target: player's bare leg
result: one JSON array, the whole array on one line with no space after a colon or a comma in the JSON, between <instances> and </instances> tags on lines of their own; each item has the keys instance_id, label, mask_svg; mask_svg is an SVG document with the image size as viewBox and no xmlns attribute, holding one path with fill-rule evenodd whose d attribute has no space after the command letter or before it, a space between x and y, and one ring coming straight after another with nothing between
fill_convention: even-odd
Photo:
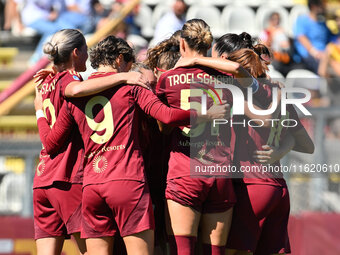
<instances>
[{"instance_id":1,"label":"player's bare leg","mask_svg":"<svg viewBox=\"0 0 340 255\"><path fill-rule=\"evenodd\" d=\"M252 255L253 253L251 252L239 250L229 249L226 250L226 255Z\"/></svg>"},{"instance_id":2,"label":"player's bare leg","mask_svg":"<svg viewBox=\"0 0 340 255\"><path fill-rule=\"evenodd\" d=\"M79 251L81 255L86 255L87 253L86 242L84 238L83 240L80 236L80 232L76 233L74 233L72 234L78 246Z\"/></svg>"},{"instance_id":3,"label":"player's bare leg","mask_svg":"<svg viewBox=\"0 0 340 255\"><path fill-rule=\"evenodd\" d=\"M60 255L61 253L64 241L64 237L62 236L60 237L52 237L37 239L36 241L37 251L37 255Z\"/></svg>"},{"instance_id":4,"label":"player's bare leg","mask_svg":"<svg viewBox=\"0 0 340 255\"><path fill-rule=\"evenodd\" d=\"M86 239L87 254L90 255L112 255L113 251L113 247L114 239L113 237L104 237L100 238L90 238Z\"/></svg>"},{"instance_id":5,"label":"player's bare leg","mask_svg":"<svg viewBox=\"0 0 340 255\"><path fill-rule=\"evenodd\" d=\"M147 230L139 233L123 237L127 252L128 255L151 255L153 254L154 244L154 231L152 230Z\"/></svg>"},{"instance_id":6,"label":"player's bare leg","mask_svg":"<svg viewBox=\"0 0 340 255\"><path fill-rule=\"evenodd\" d=\"M202 214L201 224L202 230L202 240L204 244L209 244L217 246L225 246L227 241L228 235L230 229L232 217L232 209L228 209L230 210L220 213L216 213Z\"/></svg>"},{"instance_id":7,"label":"player's bare leg","mask_svg":"<svg viewBox=\"0 0 340 255\"><path fill-rule=\"evenodd\" d=\"M172 231L174 235L191 236L197 236L197 233L201 214L198 212L187 206L184 206L172 200L167 200L168 210L170 221L171 231Z\"/></svg>"},{"instance_id":8,"label":"player's bare leg","mask_svg":"<svg viewBox=\"0 0 340 255\"><path fill-rule=\"evenodd\" d=\"M172 200L167 200L168 211L170 220L170 231L174 237L176 241L176 247L171 247L170 243L170 250L177 249L177 254L193 254L193 250L189 248L190 243L194 242L194 237L196 239L201 215L200 213L187 206L184 206ZM177 243L181 237L183 243ZM192 240L184 240L185 238L190 239Z\"/></svg>"}]
</instances>

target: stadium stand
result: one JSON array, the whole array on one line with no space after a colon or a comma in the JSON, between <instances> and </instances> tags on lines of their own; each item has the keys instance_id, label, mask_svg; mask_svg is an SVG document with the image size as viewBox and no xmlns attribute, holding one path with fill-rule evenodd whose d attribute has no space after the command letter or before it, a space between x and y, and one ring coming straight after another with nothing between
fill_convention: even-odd
<instances>
[{"instance_id":1,"label":"stadium stand","mask_svg":"<svg viewBox=\"0 0 340 255\"><path fill-rule=\"evenodd\" d=\"M270 0L266 2L270 3L269 4L277 6L283 6L289 8L287 7L292 7L294 4L294 0L284 0L278 1L274 0Z\"/></svg>"},{"instance_id":2,"label":"stadium stand","mask_svg":"<svg viewBox=\"0 0 340 255\"><path fill-rule=\"evenodd\" d=\"M270 64L268 74L273 80L277 80L281 82L284 82L285 78L279 71L275 70L273 66L271 65Z\"/></svg>"},{"instance_id":3,"label":"stadium stand","mask_svg":"<svg viewBox=\"0 0 340 255\"><path fill-rule=\"evenodd\" d=\"M259 6L267 1L263 0L237 0L239 1L234 1L235 4L242 6L250 6L255 7Z\"/></svg>"},{"instance_id":4,"label":"stadium stand","mask_svg":"<svg viewBox=\"0 0 340 255\"><path fill-rule=\"evenodd\" d=\"M141 27L141 35L147 38L151 38L153 35L154 29L152 19L152 11L150 7L148 5L142 4L140 7L138 15L135 16L135 23L139 26Z\"/></svg>"},{"instance_id":5,"label":"stadium stand","mask_svg":"<svg viewBox=\"0 0 340 255\"><path fill-rule=\"evenodd\" d=\"M209 1L199 0L195 2L197 3L195 4L204 5L210 5L219 7L223 7L229 4L231 4L234 2L231 0L211 0Z\"/></svg>"},{"instance_id":6,"label":"stadium stand","mask_svg":"<svg viewBox=\"0 0 340 255\"><path fill-rule=\"evenodd\" d=\"M319 76L308 70L304 69L296 69L289 72L286 77L286 86L297 87L304 87L310 89L319 90L321 94L321 95L326 96L328 91L327 85L327 81Z\"/></svg>"},{"instance_id":7,"label":"stadium stand","mask_svg":"<svg viewBox=\"0 0 340 255\"><path fill-rule=\"evenodd\" d=\"M257 35L258 31L255 20L255 13L253 9L247 6L232 5L228 5L223 9L221 17L221 23L222 29L223 31L227 31L230 33L240 33L246 30L249 34L253 35Z\"/></svg>"},{"instance_id":8,"label":"stadium stand","mask_svg":"<svg viewBox=\"0 0 340 255\"><path fill-rule=\"evenodd\" d=\"M152 25L154 29L158 21L164 14L168 12L169 8L169 6L164 4L158 4L154 9L152 15Z\"/></svg>"},{"instance_id":9,"label":"stadium stand","mask_svg":"<svg viewBox=\"0 0 340 255\"><path fill-rule=\"evenodd\" d=\"M143 3L144 4L149 5L153 6L151 5L156 5L162 2L161 0L144 0Z\"/></svg>"},{"instance_id":10,"label":"stadium stand","mask_svg":"<svg viewBox=\"0 0 340 255\"><path fill-rule=\"evenodd\" d=\"M191 6L190 6L187 12L186 19L189 20L193 18L199 18L204 20L210 25L213 36L218 38L224 34L224 30L220 28L220 22L221 14L217 7L213 6L193 5Z\"/></svg>"}]
</instances>

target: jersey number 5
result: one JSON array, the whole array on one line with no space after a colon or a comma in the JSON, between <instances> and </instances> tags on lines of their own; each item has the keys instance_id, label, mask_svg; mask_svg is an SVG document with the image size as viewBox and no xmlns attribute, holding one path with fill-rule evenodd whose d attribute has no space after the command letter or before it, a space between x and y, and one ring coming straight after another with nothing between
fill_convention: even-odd
<instances>
[{"instance_id":1,"label":"jersey number 5","mask_svg":"<svg viewBox=\"0 0 340 255\"><path fill-rule=\"evenodd\" d=\"M189 98L191 97L195 97L202 98L202 96L204 92L202 89L182 89L181 92L181 96L180 107L182 110L186 110L193 109L200 113L201 112L201 108L202 106L200 102L192 101L190 103ZM185 127L183 129L182 134L188 137L197 137L201 135L204 131L206 127L207 123L200 123L200 124L195 127L196 128L190 128L192 129ZM211 122L211 136L215 136L219 134L219 128L218 126L214 127L213 126ZM217 89L216 91L219 95L220 97L224 96L221 89ZM210 98L212 94L209 93Z\"/></svg>"}]
</instances>

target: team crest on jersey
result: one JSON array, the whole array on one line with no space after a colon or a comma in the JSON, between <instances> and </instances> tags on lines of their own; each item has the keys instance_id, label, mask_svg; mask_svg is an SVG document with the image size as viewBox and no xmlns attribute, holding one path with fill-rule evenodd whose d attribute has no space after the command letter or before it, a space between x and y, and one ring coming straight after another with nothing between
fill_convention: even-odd
<instances>
[{"instance_id":1,"label":"team crest on jersey","mask_svg":"<svg viewBox=\"0 0 340 255\"><path fill-rule=\"evenodd\" d=\"M45 164L44 160L41 160L37 166L36 171L37 171L37 175L40 176L42 175L45 169Z\"/></svg>"},{"instance_id":2,"label":"team crest on jersey","mask_svg":"<svg viewBox=\"0 0 340 255\"><path fill-rule=\"evenodd\" d=\"M94 172L99 173L100 173L104 172L107 167L108 163L106 158L103 156L96 156L94 160L93 161L93 168Z\"/></svg>"},{"instance_id":3,"label":"team crest on jersey","mask_svg":"<svg viewBox=\"0 0 340 255\"><path fill-rule=\"evenodd\" d=\"M76 80L80 80L80 78L78 76L74 75L73 74L73 79Z\"/></svg>"}]
</instances>

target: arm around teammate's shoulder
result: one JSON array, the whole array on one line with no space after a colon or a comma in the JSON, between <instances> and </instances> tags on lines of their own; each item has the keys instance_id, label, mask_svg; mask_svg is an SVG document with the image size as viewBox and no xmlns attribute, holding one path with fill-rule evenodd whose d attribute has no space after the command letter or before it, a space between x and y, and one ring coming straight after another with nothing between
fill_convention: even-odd
<instances>
[{"instance_id":1,"label":"arm around teammate's shoulder","mask_svg":"<svg viewBox=\"0 0 340 255\"><path fill-rule=\"evenodd\" d=\"M121 84L131 84L140 86L148 88L147 82L141 73L137 72L124 72L120 73L116 73L108 76L99 77L94 79L89 79L85 81L75 81L70 83L65 89L65 96L70 98L77 97L83 97L96 94L110 88L117 86Z\"/></svg>"}]
</instances>

